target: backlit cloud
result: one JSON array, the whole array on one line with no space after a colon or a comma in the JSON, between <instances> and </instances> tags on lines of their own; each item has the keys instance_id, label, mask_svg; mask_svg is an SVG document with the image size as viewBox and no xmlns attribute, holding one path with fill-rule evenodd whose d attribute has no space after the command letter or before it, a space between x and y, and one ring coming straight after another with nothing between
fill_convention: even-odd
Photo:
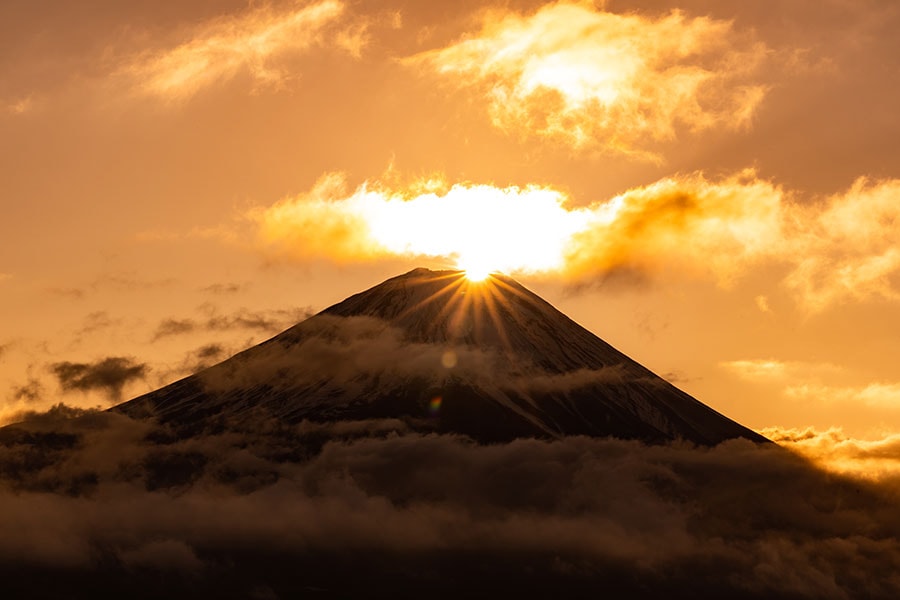
<instances>
[{"instance_id":1,"label":"backlit cloud","mask_svg":"<svg viewBox=\"0 0 900 600\"><path fill-rule=\"evenodd\" d=\"M900 179L877 181L860 178L844 193L834 195L824 203L798 212L797 219L800 224L801 235L795 236L793 254L798 257L796 267L785 282L810 312L817 312L835 304L875 297L892 300L900 298Z\"/></svg>"},{"instance_id":2,"label":"backlit cloud","mask_svg":"<svg viewBox=\"0 0 900 600\"><path fill-rule=\"evenodd\" d=\"M248 212L264 250L274 258L307 260L324 258L342 262L369 261L392 256L444 258L463 269L496 270L508 273L552 273L578 283L618 278L625 281L706 279L726 288L755 268L772 264L785 270L779 285L789 292L803 311L813 314L844 302L877 299L900 300L900 239L894 234L900 221L900 180L859 181L849 190L806 205L796 200L793 193L747 170L713 180L700 173L676 175L625 192L609 200L574 207L567 193L546 185L531 184L521 187L423 180L406 187L393 187L374 180L351 190L340 173L327 173L306 193ZM755 300L763 311L769 306L762 295Z\"/></svg>"},{"instance_id":3,"label":"backlit cloud","mask_svg":"<svg viewBox=\"0 0 900 600\"><path fill-rule=\"evenodd\" d=\"M510 272L558 272L585 279L627 270L642 274L660 274L664 271L710 275L724 284L744 265L770 253L780 237L780 191L770 183L756 179L751 171L717 182L709 181L700 174L663 180L653 185L632 190L607 202L569 208L566 193L539 185L502 188L488 185L424 182L403 190L389 189L376 182L364 184L350 192L340 174L325 174L308 193L250 212L266 250L275 256L305 259L325 257L340 261L368 260L397 255L443 257L452 260L461 268L477 268ZM428 183L437 191L421 191Z\"/></svg>"},{"instance_id":4,"label":"backlit cloud","mask_svg":"<svg viewBox=\"0 0 900 600\"><path fill-rule=\"evenodd\" d=\"M758 179L754 171L746 171L718 181L709 180L701 174L667 178L650 185L630 190L605 203L592 205L592 225L575 235L567 257L567 268L579 276L603 277L624 272L644 276L663 277L671 274L708 277L726 286L751 264L770 256L781 242L784 204L782 191L770 182Z\"/></svg>"},{"instance_id":5,"label":"backlit cloud","mask_svg":"<svg viewBox=\"0 0 900 600\"><path fill-rule=\"evenodd\" d=\"M841 372L842 368L836 365L825 363L811 363L799 361L782 361L774 359L742 359L744 360L723 361L719 365L745 380L759 382L783 382L793 379L801 378L808 379Z\"/></svg>"},{"instance_id":6,"label":"backlit cloud","mask_svg":"<svg viewBox=\"0 0 900 600\"><path fill-rule=\"evenodd\" d=\"M762 434L779 444L812 459L817 463L831 470L871 479L881 479L887 476L900 476L900 434L890 433L871 440L857 439L847 435L839 427L821 431L811 427L804 429L771 427L761 430Z\"/></svg>"},{"instance_id":7,"label":"backlit cloud","mask_svg":"<svg viewBox=\"0 0 900 600\"><path fill-rule=\"evenodd\" d=\"M892 409L900 410L900 383L892 382L876 382L861 386L833 386L816 383L796 385L788 387L784 392L788 397L799 399L808 399L828 403L842 403L850 405L865 405L873 408Z\"/></svg>"},{"instance_id":8,"label":"backlit cloud","mask_svg":"<svg viewBox=\"0 0 900 600\"><path fill-rule=\"evenodd\" d=\"M767 89L751 79L767 52L766 46L735 30L731 22L704 17L690 18L678 10L656 17L637 14L618 14L594 7L592 2L555 2L529 15L498 10L486 13L480 31L446 47L418 54L404 60L408 65L426 67L463 87L473 86L486 97L492 124L511 133L525 137L532 135L558 140L578 149L598 149L647 157L646 143L674 138L680 126L694 131L714 128L740 128L748 126Z\"/></svg>"},{"instance_id":9,"label":"backlit cloud","mask_svg":"<svg viewBox=\"0 0 900 600\"><path fill-rule=\"evenodd\" d=\"M5 105L6 112L12 115L22 115L31 111L34 107L34 101L33 96L29 95L9 102Z\"/></svg>"},{"instance_id":10,"label":"backlit cloud","mask_svg":"<svg viewBox=\"0 0 900 600\"><path fill-rule=\"evenodd\" d=\"M587 227L590 211L564 208L565 194L552 189L538 186L499 188L494 186L462 184L448 186L442 182L429 182L437 191L421 191L428 183L405 190L390 190L375 184L364 184L353 191L348 190L341 174L329 174L322 177L309 193L251 213L251 218L258 223L260 235L269 249L279 255L303 258L327 257L341 261L372 259L392 255L451 257L464 269L484 265L494 270L547 270L560 268L564 259L565 247L574 233Z\"/></svg>"},{"instance_id":11,"label":"backlit cloud","mask_svg":"<svg viewBox=\"0 0 900 600\"><path fill-rule=\"evenodd\" d=\"M285 59L319 45L331 45L358 57L366 40L364 23L343 23L347 7L339 0L321 0L313 3L293 3L283 10L264 5L236 16L219 18L202 24L189 33L188 39L173 47L143 53L123 68L122 73L133 80L133 85L142 93L174 101L187 99L202 89L231 79L240 74L247 74L257 86L278 85L291 76L284 63Z\"/></svg>"}]
</instances>

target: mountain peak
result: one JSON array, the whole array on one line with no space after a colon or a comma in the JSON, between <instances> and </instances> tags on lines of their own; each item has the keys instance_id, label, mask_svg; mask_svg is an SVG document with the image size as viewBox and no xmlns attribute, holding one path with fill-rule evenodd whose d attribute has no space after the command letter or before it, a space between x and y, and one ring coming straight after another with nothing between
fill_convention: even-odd
<instances>
[{"instance_id":1,"label":"mountain peak","mask_svg":"<svg viewBox=\"0 0 900 600\"><path fill-rule=\"evenodd\" d=\"M580 435L607 436L655 441L684 439L700 444L715 444L736 436L764 442L761 436L714 411L638 364L575 322L510 277L494 273L480 282L468 280L462 271L434 271L420 267L354 295L261 344L204 371L115 408L132 415L152 415L174 424L195 424L211 417L244 418L259 414L289 422L396 418L415 430L458 432L485 443L518 437Z\"/></svg>"}]
</instances>

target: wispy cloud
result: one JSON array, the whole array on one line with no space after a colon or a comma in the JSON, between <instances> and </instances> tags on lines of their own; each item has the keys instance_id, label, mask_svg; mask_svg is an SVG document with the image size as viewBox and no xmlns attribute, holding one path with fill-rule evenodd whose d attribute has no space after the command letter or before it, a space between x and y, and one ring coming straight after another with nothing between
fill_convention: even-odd
<instances>
[{"instance_id":1,"label":"wispy cloud","mask_svg":"<svg viewBox=\"0 0 900 600\"><path fill-rule=\"evenodd\" d=\"M366 23L346 20L346 5L341 0L321 0L316 2L289 4L285 9L264 5L239 15L216 19L202 24L189 32L188 39L175 46L143 53L124 66L120 73L128 78L139 92L169 101L186 100L203 89L232 79L240 74L249 76L256 86L278 86L291 76L285 60L316 46L329 45L358 57L366 42Z\"/></svg>"},{"instance_id":2,"label":"wispy cloud","mask_svg":"<svg viewBox=\"0 0 900 600\"><path fill-rule=\"evenodd\" d=\"M734 28L731 22L704 17L690 18L678 10L656 18L635 13L619 14L595 7L592 2L554 2L529 15L500 10L486 12L480 31L446 47L429 51L405 59L405 64L432 70L459 87L473 88L486 98L492 124L511 133L524 136L535 135L564 142L579 150L600 150L655 158L646 148L647 142L675 138L679 126L692 130L747 127L766 93L766 87L750 79L767 54L767 47Z\"/></svg>"},{"instance_id":3,"label":"wispy cloud","mask_svg":"<svg viewBox=\"0 0 900 600\"><path fill-rule=\"evenodd\" d=\"M814 383L789 386L784 393L791 398L807 400L814 400L825 403L841 403L851 405L863 405L875 408L900 410L900 383L894 382L877 382L859 386L833 386Z\"/></svg>"},{"instance_id":4,"label":"wispy cloud","mask_svg":"<svg viewBox=\"0 0 900 600\"><path fill-rule=\"evenodd\" d=\"M785 361L773 359L742 359L744 360L722 361L720 366L746 380L756 382L788 382L799 378L806 379L813 378L817 379L825 375L831 375L842 372L844 368L828 363L814 363L799 361Z\"/></svg>"},{"instance_id":5,"label":"wispy cloud","mask_svg":"<svg viewBox=\"0 0 900 600\"><path fill-rule=\"evenodd\" d=\"M13 115L23 115L33 110L35 105L34 99L32 95L29 95L7 102L5 108L7 113Z\"/></svg>"},{"instance_id":6,"label":"wispy cloud","mask_svg":"<svg viewBox=\"0 0 900 600\"><path fill-rule=\"evenodd\" d=\"M279 309L256 311L252 311L248 309L240 309L228 314L222 314L214 307L210 305L202 305L202 309L205 314L202 319L190 318L166 318L159 323L153 337L154 341L167 337L191 334L200 331L216 332L236 330L254 330L266 333L277 333L307 318L311 313L311 308Z\"/></svg>"}]
</instances>

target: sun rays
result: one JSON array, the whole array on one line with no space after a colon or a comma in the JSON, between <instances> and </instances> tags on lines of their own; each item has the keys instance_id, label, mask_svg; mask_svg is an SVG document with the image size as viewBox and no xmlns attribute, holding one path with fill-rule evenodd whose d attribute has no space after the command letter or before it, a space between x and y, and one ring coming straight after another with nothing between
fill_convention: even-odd
<instances>
[{"instance_id":1,"label":"sun rays","mask_svg":"<svg viewBox=\"0 0 900 600\"><path fill-rule=\"evenodd\" d=\"M482 279L476 279L468 271L454 270L437 275L433 272L410 280L409 284L412 289L422 286L432 286L436 288L421 300L413 304L398 316L400 320L419 311L423 308L434 303L441 306L434 318L434 323L439 327L445 327L445 339L452 344L474 344L480 347L491 347L510 359L515 355L509 332L504 324L511 317L519 327L527 327L520 314L510 303L518 299L528 300L525 294L507 281L504 276L497 272L483 273Z\"/></svg>"}]
</instances>

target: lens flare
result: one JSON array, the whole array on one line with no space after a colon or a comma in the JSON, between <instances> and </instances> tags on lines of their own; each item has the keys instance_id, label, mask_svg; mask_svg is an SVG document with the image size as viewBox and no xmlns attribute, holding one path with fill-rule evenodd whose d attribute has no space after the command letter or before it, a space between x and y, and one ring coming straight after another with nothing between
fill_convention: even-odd
<instances>
[{"instance_id":1,"label":"lens flare","mask_svg":"<svg viewBox=\"0 0 900 600\"><path fill-rule=\"evenodd\" d=\"M439 415L442 403L442 396L436 396L430 400L428 408L429 413L432 417L436 417Z\"/></svg>"}]
</instances>

